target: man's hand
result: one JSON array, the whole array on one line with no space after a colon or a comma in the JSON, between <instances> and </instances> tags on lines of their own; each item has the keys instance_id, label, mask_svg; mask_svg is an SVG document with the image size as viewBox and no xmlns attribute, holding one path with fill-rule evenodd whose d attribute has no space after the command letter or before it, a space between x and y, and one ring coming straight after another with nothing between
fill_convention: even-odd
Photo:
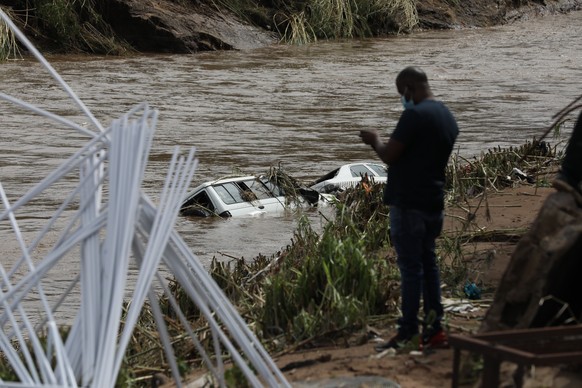
<instances>
[{"instance_id":1,"label":"man's hand","mask_svg":"<svg viewBox=\"0 0 582 388\"><path fill-rule=\"evenodd\" d=\"M363 142L363 143L374 146L379 141L379 137L378 133L374 130L361 130L359 135Z\"/></svg>"},{"instance_id":2,"label":"man's hand","mask_svg":"<svg viewBox=\"0 0 582 388\"><path fill-rule=\"evenodd\" d=\"M383 162L390 165L398 160L404 152L404 144L399 141L389 138L387 143L382 142L378 133L374 130L361 130L359 135L363 142L364 143L370 145L375 151Z\"/></svg>"}]
</instances>

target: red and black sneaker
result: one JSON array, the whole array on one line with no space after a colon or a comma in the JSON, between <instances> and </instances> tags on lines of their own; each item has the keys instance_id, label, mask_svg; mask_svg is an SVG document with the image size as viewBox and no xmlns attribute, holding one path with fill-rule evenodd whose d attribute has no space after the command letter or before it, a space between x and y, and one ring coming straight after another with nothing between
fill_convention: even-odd
<instances>
[{"instance_id":1,"label":"red and black sneaker","mask_svg":"<svg viewBox=\"0 0 582 388\"><path fill-rule=\"evenodd\" d=\"M447 333L442 329L440 329L435 332L429 335L423 335L422 340L421 349L429 349L448 348L449 346Z\"/></svg>"}]
</instances>

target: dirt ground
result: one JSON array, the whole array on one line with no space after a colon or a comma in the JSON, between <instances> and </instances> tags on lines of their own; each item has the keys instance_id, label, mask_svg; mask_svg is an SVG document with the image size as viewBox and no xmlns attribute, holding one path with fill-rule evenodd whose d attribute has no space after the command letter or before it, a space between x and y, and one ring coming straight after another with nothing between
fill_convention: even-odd
<instances>
[{"instance_id":1,"label":"dirt ground","mask_svg":"<svg viewBox=\"0 0 582 388\"><path fill-rule=\"evenodd\" d=\"M280 355L272 355L273 359L293 387L403 387L407 388L450 387L452 383L453 349L437 349L427 353L405 351L394 354L377 353L373 348L374 342L385 340L394 334L394 327L386 324L368 328L368 333L362 333L349 340L344 340L334 344L319 344L308 349L300 349ZM522 185L513 188L487 194L486 201L475 198L461 207L448 209L444 232L459 230L464 227L467 214L474 213L475 217L466 230L503 231L508 235L530 226L548 195L554 192L554 188L539 188L529 185ZM446 314L445 318L447 330L451 333L469 334L477 331L491 301L495 287L499 282L510 259L517 240L501 242L494 241L508 240L491 238L493 241L477 243L474 254L469 255L468 263L477 275L475 280L484 291L479 300L454 299L443 295ZM582 381L579 375L553 368L538 368L529 370L525 382L524 387L581 387ZM501 381L509 381L514 365L503 363ZM462 382L461 387L472 387L477 384L474 380ZM462 351L462 357L465 361L470 355ZM189 387L199 386L191 379Z\"/></svg>"}]
</instances>

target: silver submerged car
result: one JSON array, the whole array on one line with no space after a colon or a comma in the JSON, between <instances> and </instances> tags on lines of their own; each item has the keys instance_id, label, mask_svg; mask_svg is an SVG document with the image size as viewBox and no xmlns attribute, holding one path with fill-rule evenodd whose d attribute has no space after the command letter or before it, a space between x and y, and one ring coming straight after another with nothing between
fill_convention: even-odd
<instances>
[{"instance_id":1,"label":"silver submerged car","mask_svg":"<svg viewBox=\"0 0 582 388\"><path fill-rule=\"evenodd\" d=\"M205 182L194 189L187 195L182 204L180 213L185 216L207 217L217 215L223 217L259 216L267 213L272 214L282 213L294 202L310 206L316 206L321 203L328 203L333 200L332 196L323 195L313 190L304 188L297 188L298 197L293 201L286 198L286 194L281 187L264 175L258 176L246 176L232 177Z\"/></svg>"}]
</instances>

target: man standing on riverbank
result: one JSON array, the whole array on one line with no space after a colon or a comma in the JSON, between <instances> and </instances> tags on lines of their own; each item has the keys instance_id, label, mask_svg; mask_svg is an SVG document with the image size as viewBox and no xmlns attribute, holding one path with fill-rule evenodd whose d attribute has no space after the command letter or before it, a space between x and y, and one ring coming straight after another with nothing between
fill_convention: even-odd
<instances>
[{"instance_id":1,"label":"man standing on riverbank","mask_svg":"<svg viewBox=\"0 0 582 388\"><path fill-rule=\"evenodd\" d=\"M407 67L397 75L396 85L404 110L388 142L383 142L376 131L364 130L359 133L364 144L371 145L381 160L389 166L388 179L384 194L384 203L390 206L390 236L397 255L397 261L401 276L401 302L402 316L398 321L398 332L392 339L375 347L378 352L392 347L397 349L418 338L419 329L418 314L422 295L424 316L421 344L426 347L447 345L447 337L441 326L443 311L441 300L439 267L436 262L435 241L441 232L443 224L445 170L459 130L455 119L443 103L435 100L424 72L417 67Z\"/></svg>"}]
</instances>

